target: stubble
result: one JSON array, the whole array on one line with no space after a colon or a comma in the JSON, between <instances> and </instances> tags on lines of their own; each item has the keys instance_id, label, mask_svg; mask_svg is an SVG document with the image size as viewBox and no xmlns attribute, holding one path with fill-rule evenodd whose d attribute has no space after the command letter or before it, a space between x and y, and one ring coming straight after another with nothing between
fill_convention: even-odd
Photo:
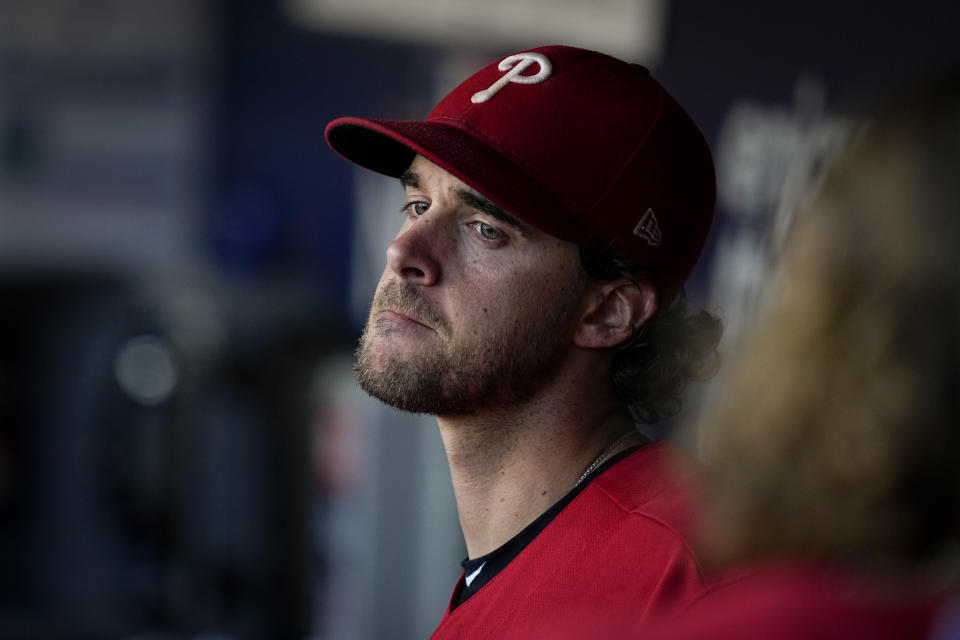
<instances>
[{"instance_id":1,"label":"stubble","mask_svg":"<svg viewBox=\"0 0 960 640\"><path fill-rule=\"evenodd\" d=\"M448 416L475 414L487 408L509 406L527 401L553 377L569 335L574 308L570 300L554 300L551 305L527 316L520 313L501 326L477 326L478 331L470 341L456 335L447 319L424 301L419 289L408 283L393 281L386 284L375 296L370 317L361 337L355 356L355 375L362 389L370 395L402 411ZM396 309L433 328L437 335L437 342L406 356L376 357L380 342L390 339L391 327L378 319L377 312L384 308ZM486 318L471 318L470 322L483 323Z\"/></svg>"}]
</instances>

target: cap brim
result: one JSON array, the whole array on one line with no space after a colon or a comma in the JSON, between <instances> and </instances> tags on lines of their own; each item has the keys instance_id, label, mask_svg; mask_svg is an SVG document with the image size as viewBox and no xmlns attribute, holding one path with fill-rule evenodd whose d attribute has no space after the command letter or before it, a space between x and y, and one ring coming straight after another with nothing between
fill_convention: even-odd
<instances>
[{"instance_id":1,"label":"cap brim","mask_svg":"<svg viewBox=\"0 0 960 640\"><path fill-rule=\"evenodd\" d=\"M393 177L400 177L407 169L417 154L424 156L491 200L519 219L553 236L580 244L594 236L558 199L525 171L501 153L458 127L439 122L393 120L344 117L329 122L325 132L326 140L333 150L351 162L376 172Z\"/></svg>"}]
</instances>

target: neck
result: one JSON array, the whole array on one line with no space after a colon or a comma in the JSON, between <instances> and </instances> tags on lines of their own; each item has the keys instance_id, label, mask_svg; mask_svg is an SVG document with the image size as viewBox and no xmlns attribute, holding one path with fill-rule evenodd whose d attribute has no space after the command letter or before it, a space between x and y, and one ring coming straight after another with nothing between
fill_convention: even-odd
<instances>
[{"instance_id":1,"label":"neck","mask_svg":"<svg viewBox=\"0 0 960 640\"><path fill-rule=\"evenodd\" d=\"M496 549L522 530L574 487L583 473L602 454L606 460L642 440L642 436L621 440L614 448L609 446L635 426L625 408L610 393L604 403L595 395L585 394L578 400L562 394L553 399L541 397L521 406L464 417L438 417L438 423L448 459L461 524L469 556L476 558Z\"/></svg>"}]
</instances>

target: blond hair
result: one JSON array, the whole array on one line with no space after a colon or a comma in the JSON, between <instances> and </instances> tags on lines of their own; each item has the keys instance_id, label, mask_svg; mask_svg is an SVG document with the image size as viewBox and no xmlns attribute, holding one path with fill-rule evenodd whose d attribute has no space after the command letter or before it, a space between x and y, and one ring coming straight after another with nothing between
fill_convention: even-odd
<instances>
[{"instance_id":1,"label":"blond hair","mask_svg":"<svg viewBox=\"0 0 960 640\"><path fill-rule=\"evenodd\" d=\"M960 272L960 102L956 75L895 105L876 121L837 165L814 203L800 215L786 254L779 289L764 320L736 364L703 436L706 455L716 474L713 538L721 557L741 559L775 555L830 557L840 554L882 564L911 564L941 548L955 532L960 482Z\"/></svg>"}]
</instances>

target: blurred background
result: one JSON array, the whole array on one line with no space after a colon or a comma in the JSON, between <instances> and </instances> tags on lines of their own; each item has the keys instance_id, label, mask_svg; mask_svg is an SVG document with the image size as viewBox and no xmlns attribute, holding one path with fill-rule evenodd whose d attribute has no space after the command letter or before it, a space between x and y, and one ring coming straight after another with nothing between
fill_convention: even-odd
<instances>
[{"instance_id":1,"label":"blurred background","mask_svg":"<svg viewBox=\"0 0 960 640\"><path fill-rule=\"evenodd\" d=\"M728 350L748 326L791 213L851 133L850 106L915 74L960 62L960 6L953 2L807 2L623 0L286 0L0 0L0 638L424 638L437 624L465 556L443 454L432 419L399 414L363 397L351 383L351 352L382 264L384 248L399 226L402 192L395 182L357 171L326 148L324 125L339 114L422 118L444 92L495 57L547 43L577 44L647 65L701 125L713 149L718 169L718 217L708 249L689 286L690 299L724 318ZM680 421L697 412L694 399Z\"/></svg>"}]
</instances>

